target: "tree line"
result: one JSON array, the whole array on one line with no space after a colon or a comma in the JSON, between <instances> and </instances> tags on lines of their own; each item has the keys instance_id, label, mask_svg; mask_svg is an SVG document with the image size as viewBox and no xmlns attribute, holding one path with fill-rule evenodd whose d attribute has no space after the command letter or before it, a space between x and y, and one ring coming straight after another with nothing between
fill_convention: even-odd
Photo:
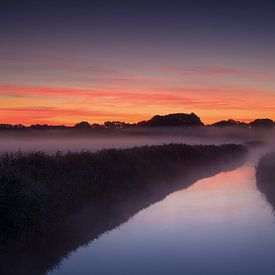
<instances>
[{"instance_id":1,"label":"tree line","mask_svg":"<svg viewBox=\"0 0 275 275\"><path fill-rule=\"evenodd\" d=\"M266 118L258 118L248 123L232 119L224 120L219 121L212 124L207 125L203 123L199 117L194 113L186 114L188 113L173 113L175 114L159 115L155 115L150 119L141 121L137 123L130 123L119 121L107 121L102 124L96 123L91 124L86 121L82 121L72 126L58 125L39 124L35 124L27 126L20 124L13 125L4 123L0 124L0 130L16 130L33 129L37 130L50 129L113 129L118 129L138 127L202 127L217 127L221 128L226 127L254 128L275 128L275 123L272 119Z\"/></svg>"}]
</instances>

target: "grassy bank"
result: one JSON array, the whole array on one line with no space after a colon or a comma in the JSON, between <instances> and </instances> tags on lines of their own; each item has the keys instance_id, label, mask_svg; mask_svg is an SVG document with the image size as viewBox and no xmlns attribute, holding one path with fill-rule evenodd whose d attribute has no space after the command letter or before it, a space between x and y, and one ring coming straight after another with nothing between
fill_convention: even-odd
<instances>
[{"instance_id":1,"label":"grassy bank","mask_svg":"<svg viewBox=\"0 0 275 275\"><path fill-rule=\"evenodd\" d=\"M125 222L139 211L153 203L161 200L170 193L192 185L196 180L213 175L219 172L234 169L244 162L246 154L246 148L240 145L208 146L191 146L179 144L172 144L160 146L149 146L120 150L107 150L96 153L85 152L47 155L40 152L32 153L22 153L3 155L1 159L0 179L1 213L0 274L45 274L49 270L58 265L61 260L80 246L84 245L95 239L100 235L116 227Z\"/></svg>"},{"instance_id":2,"label":"grassy bank","mask_svg":"<svg viewBox=\"0 0 275 275\"><path fill-rule=\"evenodd\" d=\"M259 190L260 191L264 194L267 200L273 207L275 210L275 152L268 154L261 158L257 167L256 174L257 186Z\"/></svg>"},{"instance_id":3,"label":"grassy bank","mask_svg":"<svg viewBox=\"0 0 275 275\"><path fill-rule=\"evenodd\" d=\"M8 154L2 155L0 159L0 191L1 205L0 209L1 221L1 243L7 239L32 234L36 231L45 231L60 218L86 202L106 199L110 201L125 198L125 194L129 194L144 190L157 188L168 183L170 179L190 176L192 172L200 174L214 164L217 170L222 169L220 166L238 159L246 154L246 149L240 145L206 146L191 146L180 144L169 144L171 145L137 147L129 149L104 150L96 153L86 152L64 154L59 152L54 155L47 155L41 152Z\"/></svg>"}]
</instances>

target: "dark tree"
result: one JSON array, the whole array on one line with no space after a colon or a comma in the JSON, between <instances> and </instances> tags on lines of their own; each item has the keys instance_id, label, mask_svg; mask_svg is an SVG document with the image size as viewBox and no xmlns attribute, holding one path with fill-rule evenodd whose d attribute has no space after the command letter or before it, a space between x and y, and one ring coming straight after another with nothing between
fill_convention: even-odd
<instances>
[{"instance_id":1,"label":"dark tree","mask_svg":"<svg viewBox=\"0 0 275 275\"><path fill-rule=\"evenodd\" d=\"M125 128L130 126L130 124L128 123L123 122L119 121L107 121L104 123L104 127L107 128Z\"/></svg>"},{"instance_id":2,"label":"dark tree","mask_svg":"<svg viewBox=\"0 0 275 275\"><path fill-rule=\"evenodd\" d=\"M43 130L44 129L48 129L52 126L50 126L46 124L34 124L36 125L31 125L30 128L33 129Z\"/></svg>"},{"instance_id":3,"label":"dark tree","mask_svg":"<svg viewBox=\"0 0 275 275\"><path fill-rule=\"evenodd\" d=\"M138 126L149 127L169 127L194 126L204 126L200 119L197 115L193 113L189 114L181 113L174 113L176 114L161 115L157 115L153 117L149 120L147 121L143 121L138 123Z\"/></svg>"},{"instance_id":4,"label":"dark tree","mask_svg":"<svg viewBox=\"0 0 275 275\"><path fill-rule=\"evenodd\" d=\"M275 125L273 121L270 119L267 118L263 119L257 119L251 122L250 125L251 127L260 128L273 128Z\"/></svg>"},{"instance_id":5,"label":"dark tree","mask_svg":"<svg viewBox=\"0 0 275 275\"><path fill-rule=\"evenodd\" d=\"M238 121L231 119L227 119L229 120L222 120L214 123L209 126L220 127L222 128L223 127L248 127L248 124L243 122Z\"/></svg>"},{"instance_id":6,"label":"dark tree","mask_svg":"<svg viewBox=\"0 0 275 275\"><path fill-rule=\"evenodd\" d=\"M0 124L0 129L12 129L13 127L13 125L9 124Z\"/></svg>"},{"instance_id":7,"label":"dark tree","mask_svg":"<svg viewBox=\"0 0 275 275\"><path fill-rule=\"evenodd\" d=\"M91 128L91 126L87 121L83 121L81 122L80 122L74 125L75 128L82 129L87 129Z\"/></svg>"},{"instance_id":8,"label":"dark tree","mask_svg":"<svg viewBox=\"0 0 275 275\"><path fill-rule=\"evenodd\" d=\"M104 126L97 123L95 123L90 126L94 129L100 129L104 128Z\"/></svg>"}]
</instances>

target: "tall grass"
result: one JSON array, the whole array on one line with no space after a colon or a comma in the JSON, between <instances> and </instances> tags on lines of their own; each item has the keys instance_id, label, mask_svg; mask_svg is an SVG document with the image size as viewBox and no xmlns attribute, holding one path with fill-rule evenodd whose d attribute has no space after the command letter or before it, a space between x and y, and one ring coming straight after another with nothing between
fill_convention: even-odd
<instances>
[{"instance_id":1,"label":"tall grass","mask_svg":"<svg viewBox=\"0 0 275 275\"><path fill-rule=\"evenodd\" d=\"M31 234L35 231L44 231L61 217L69 213L74 209L89 201L105 199L112 201L125 198L125 194L132 194L141 190L157 188L169 183L171 179L186 177L192 172L200 174L212 165L218 170L225 164L237 160L246 154L246 148L240 145L206 146L191 146L180 144L170 144L166 145L136 147L128 149L117 149L105 150L94 153L84 151L77 153L64 153L58 152L54 155L48 155L42 152L22 153L24 152L5 154L0 157L0 230L1 242L19 235Z\"/></svg>"},{"instance_id":2,"label":"tall grass","mask_svg":"<svg viewBox=\"0 0 275 275\"><path fill-rule=\"evenodd\" d=\"M260 191L264 194L267 200L273 207L274 210L275 208L275 152L268 154L261 158L259 162L256 170L256 174L257 186L259 190Z\"/></svg>"}]
</instances>

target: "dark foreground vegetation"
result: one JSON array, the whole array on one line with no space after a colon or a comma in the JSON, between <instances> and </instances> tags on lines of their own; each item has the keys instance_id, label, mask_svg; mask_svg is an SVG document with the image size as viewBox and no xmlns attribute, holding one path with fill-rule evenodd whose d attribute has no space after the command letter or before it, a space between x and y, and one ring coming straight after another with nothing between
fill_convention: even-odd
<instances>
[{"instance_id":1,"label":"dark foreground vegetation","mask_svg":"<svg viewBox=\"0 0 275 275\"><path fill-rule=\"evenodd\" d=\"M257 181L257 186L260 191L264 194L268 202L272 205L273 209L275 209L275 152L268 154L261 158L257 167L256 177Z\"/></svg>"},{"instance_id":2,"label":"dark foreground vegetation","mask_svg":"<svg viewBox=\"0 0 275 275\"><path fill-rule=\"evenodd\" d=\"M58 264L61 259L80 246L87 243L106 231L111 229L126 221L142 208L162 199L171 192L190 186L193 182L201 178L213 175L218 172L232 169L238 166L244 161L247 151L243 145L205 146L191 146L180 144L171 144L159 146L147 146L121 150L106 150L95 153L86 152L49 155L40 152L9 154L2 155L0 161L0 194L1 202L0 213L1 217L0 224L0 262L1 274L43 274Z\"/></svg>"}]
</instances>

